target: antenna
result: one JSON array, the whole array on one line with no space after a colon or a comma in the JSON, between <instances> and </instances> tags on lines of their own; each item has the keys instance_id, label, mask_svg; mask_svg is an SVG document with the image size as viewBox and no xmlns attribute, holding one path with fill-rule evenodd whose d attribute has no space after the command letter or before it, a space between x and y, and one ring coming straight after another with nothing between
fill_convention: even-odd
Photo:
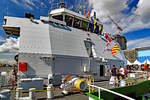
<instances>
[{"instance_id":1,"label":"antenna","mask_svg":"<svg viewBox=\"0 0 150 100\"><path fill-rule=\"evenodd\" d=\"M7 3L6 7L7 5L6 10L6 16L8 16L8 1Z\"/></svg>"},{"instance_id":2,"label":"antenna","mask_svg":"<svg viewBox=\"0 0 150 100\"><path fill-rule=\"evenodd\" d=\"M59 4L59 8L66 8L66 6L64 2L60 2Z\"/></svg>"}]
</instances>

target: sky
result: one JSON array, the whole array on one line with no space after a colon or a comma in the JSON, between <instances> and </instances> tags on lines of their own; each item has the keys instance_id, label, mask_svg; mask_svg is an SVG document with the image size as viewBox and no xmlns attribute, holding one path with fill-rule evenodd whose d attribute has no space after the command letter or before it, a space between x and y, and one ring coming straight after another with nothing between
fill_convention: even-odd
<instances>
[{"instance_id":1,"label":"sky","mask_svg":"<svg viewBox=\"0 0 150 100\"><path fill-rule=\"evenodd\" d=\"M117 34L118 32L117 28L110 20L107 16L111 16L112 18L123 30L120 34L124 36L127 38L127 45L128 49L133 48L141 47L150 46L150 5L148 1L149 0L0 0L0 44L6 42L6 45L3 45L3 47L7 47L9 45L13 42L14 42L14 39L10 38L11 39L6 39L6 35L2 27L3 21L3 17L6 16L24 17L24 12L29 12L34 14L36 19L37 19L41 16L48 16L48 12L53 8L55 7L57 2L63 1L66 3L68 8L74 8L71 10L77 11L80 5L81 5L87 9L87 10L92 11L92 10L96 11L97 16L103 24L104 26L103 32L105 32L113 34ZM13 47L10 47L5 50L12 53L17 49L13 50L8 50L10 49L14 49ZM15 46L18 45L18 42L15 42Z\"/></svg>"}]
</instances>

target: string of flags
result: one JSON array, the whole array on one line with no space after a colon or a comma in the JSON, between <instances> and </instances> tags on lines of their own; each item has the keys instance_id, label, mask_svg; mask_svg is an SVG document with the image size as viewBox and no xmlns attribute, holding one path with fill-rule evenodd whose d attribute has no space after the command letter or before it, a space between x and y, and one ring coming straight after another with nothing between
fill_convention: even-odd
<instances>
[{"instance_id":1,"label":"string of flags","mask_svg":"<svg viewBox=\"0 0 150 100\"><path fill-rule=\"evenodd\" d=\"M92 21L91 25L92 23L91 30L89 31L97 33L99 36L98 37L100 41L101 37L100 36L102 35L103 25L97 25L96 16L96 12L94 12L94 14L91 18L91 23ZM108 48L108 47L112 41L111 34L109 33L104 33L104 37L106 38L108 42L107 41L106 48L104 49L104 53ZM115 53L121 49L116 45L118 44L115 44L112 49L111 52L114 56L115 55L117 54ZM90 13L88 10L87 13L86 18L89 18L90 14Z\"/></svg>"},{"instance_id":2,"label":"string of flags","mask_svg":"<svg viewBox=\"0 0 150 100\"><path fill-rule=\"evenodd\" d=\"M97 22L94 17L91 17L92 26L91 27L91 32L94 32L98 34L99 36L99 41L100 39L101 34L102 36L103 25L99 25L98 27Z\"/></svg>"},{"instance_id":3,"label":"string of flags","mask_svg":"<svg viewBox=\"0 0 150 100\"><path fill-rule=\"evenodd\" d=\"M109 44L112 42L111 35L107 33L105 33L104 36L108 41L106 45L106 49L105 47L104 52L108 49ZM120 49L117 44L115 44L112 49L111 52L113 55L116 55L116 52L120 50Z\"/></svg>"},{"instance_id":4,"label":"string of flags","mask_svg":"<svg viewBox=\"0 0 150 100\"><path fill-rule=\"evenodd\" d=\"M103 25L99 25L99 39L100 41L100 37L102 34Z\"/></svg>"},{"instance_id":5,"label":"string of flags","mask_svg":"<svg viewBox=\"0 0 150 100\"><path fill-rule=\"evenodd\" d=\"M106 51L108 47L112 40L111 37L111 35L107 33L105 33L104 36L108 41L106 45L106 49L105 47L104 52Z\"/></svg>"}]
</instances>

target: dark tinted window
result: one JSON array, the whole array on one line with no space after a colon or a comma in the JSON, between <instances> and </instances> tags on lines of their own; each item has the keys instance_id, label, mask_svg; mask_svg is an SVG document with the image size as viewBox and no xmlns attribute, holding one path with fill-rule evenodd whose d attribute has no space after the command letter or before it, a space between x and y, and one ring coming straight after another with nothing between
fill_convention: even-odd
<instances>
[{"instance_id":1,"label":"dark tinted window","mask_svg":"<svg viewBox=\"0 0 150 100\"><path fill-rule=\"evenodd\" d=\"M52 18L63 21L63 16L61 15L55 15L57 16L52 16Z\"/></svg>"},{"instance_id":2,"label":"dark tinted window","mask_svg":"<svg viewBox=\"0 0 150 100\"><path fill-rule=\"evenodd\" d=\"M81 28L86 31L87 31L88 27L88 22L82 21L82 25Z\"/></svg>"},{"instance_id":3,"label":"dark tinted window","mask_svg":"<svg viewBox=\"0 0 150 100\"><path fill-rule=\"evenodd\" d=\"M71 27L72 25L73 17L66 15L65 18L66 25Z\"/></svg>"},{"instance_id":4,"label":"dark tinted window","mask_svg":"<svg viewBox=\"0 0 150 100\"><path fill-rule=\"evenodd\" d=\"M80 19L74 18L74 22L73 27L80 29L80 22L82 21L78 20Z\"/></svg>"},{"instance_id":5,"label":"dark tinted window","mask_svg":"<svg viewBox=\"0 0 150 100\"><path fill-rule=\"evenodd\" d=\"M91 23L89 23L89 26L88 31L93 32L92 30L94 29L91 27L93 27Z\"/></svg>"}]
</instances>

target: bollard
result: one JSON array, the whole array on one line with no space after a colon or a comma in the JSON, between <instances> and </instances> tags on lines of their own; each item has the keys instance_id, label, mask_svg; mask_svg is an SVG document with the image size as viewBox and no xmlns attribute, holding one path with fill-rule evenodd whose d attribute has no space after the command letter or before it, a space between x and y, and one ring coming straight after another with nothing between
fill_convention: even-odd
<instances>
[{"instance_id":1,"label":"bollard","mask_svg":"<svg viewBox=\"0 0 150 100\"><path fill-rule=\"evenodd\" d=\"M21 90L23 90L23 88L17 88L16 91L16 100L19 100L19 96L20 98L22 96L22 92L18 92Z\"/></svg>"},{"instance_id":2,"label":"bollard","mask_svg":"<svg viewBox=\"0 0 150 100\"><path fill-rule=\"evenodd\" d=\"M68 95L70 93L64 89L62 92L63 95Z\"/></svg>"},{"instance_id":3,"label":"bollard","mask_svg":"<svg viewBox=\"0 0 150 100\"><path fill-rule=\"evenodd\" d=\"M1 84L2 86L6 86L7 80L7 72L1 72Z\"/></svg>"},{"instance_id":4,"label":"bollard","mask_svg":"<svg viewBox=\"0 0 150 100\"><path fill-rule=\"evenodd\" d=\"M5 96L1 94L0 95L0 99L6 99L6 96Z\"/></svg>"},{"instance_id":5,"label":"bollard","mask_svg":"<svg viewBox=\"0 0 150 100\"><path fill-rule=\"evenodd\" d=\"M10 96L11 96L10 90L6 89L2 90L0 92L0 100L10 100Z\"/></svg>"},{"instance_id":6,"label":"bollard","mask_svg":"<svg viewBox=\"0 0 150 100\"><path fill-rule=\"evenodd\" d=\"M30 100L36 100L34 91L35 89L36 88L31 88L29 89L30 93L29 91L29 96Z\"/></svg>"},{"instance_id":7,"label":"bollard","mask_svg":"<svg viewBox=\"0 0 150 100\"><path fill-rule=\"evenodd\" d=\"M53 85L51 84L49 84L47 88L47 99L51 99L54 98L54 94L53 91L49 91L53 88Z\"/></svg>"},{"instance_id":8,"label":"bollard","mask_svg":"<svg viewBox=\"0 0 150 100\"><path fill-rule=\"evenodd\" d=\"M120 83L120 87L126 86L126 81L125 80L121 80Z\"/></svg>"}]
</instances>

